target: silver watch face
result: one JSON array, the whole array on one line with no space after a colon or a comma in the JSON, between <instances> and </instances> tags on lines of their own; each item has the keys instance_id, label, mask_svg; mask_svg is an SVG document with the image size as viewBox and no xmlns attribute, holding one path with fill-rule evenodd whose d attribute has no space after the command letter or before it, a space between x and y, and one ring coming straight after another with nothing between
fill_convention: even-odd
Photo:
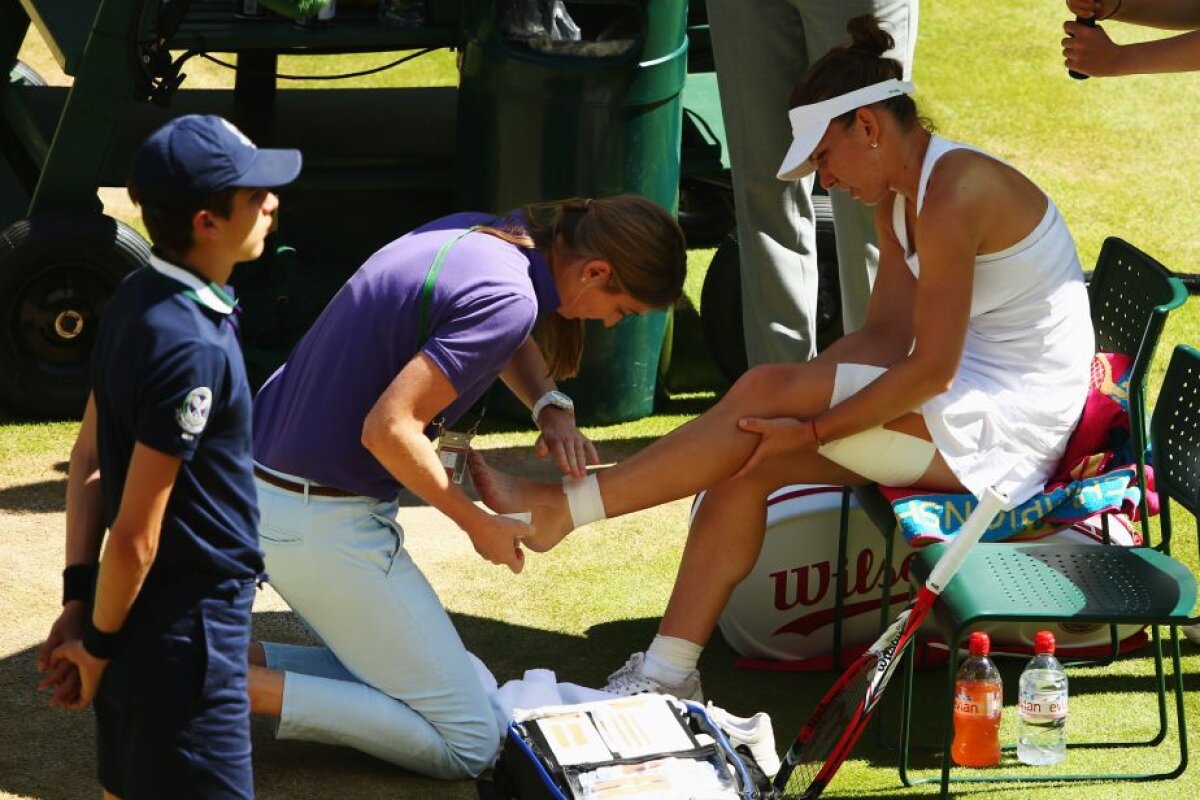
<instances>
[{"instance_id":1,"label":"silver watch face","mask_svg":"<svg viewBox=\"0 0 1200 800\"><path fill-rule=\"evenodd\" d=\"M551 391L546 394L546 404L551 405L568 410L574 410L574 403L570 397L559 391Z\"/></svg>"}]
</instances>

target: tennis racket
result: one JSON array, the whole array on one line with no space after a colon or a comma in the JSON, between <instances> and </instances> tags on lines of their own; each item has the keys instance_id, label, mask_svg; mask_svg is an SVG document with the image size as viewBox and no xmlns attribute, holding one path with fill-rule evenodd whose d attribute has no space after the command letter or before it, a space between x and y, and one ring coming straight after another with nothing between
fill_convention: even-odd
<instances>
[{"instance_id":1,"label":"tennis racket","mask_svg":"<svg viewBox=\"0 0 1200 800\"><path fill-rule=\"evenodd\" d=\"M808 800L819 797L850 753L866 726L897 666L915 638L915 634L943 589L958 570L972 546L978 542L997 514L1007 506L1007 497L990 488L960 528L955 539L936 564L925 584L914 599L879 638L839 679L821 700L787 752L774 783L787 797Z\"/></svg>"}]
</instances>

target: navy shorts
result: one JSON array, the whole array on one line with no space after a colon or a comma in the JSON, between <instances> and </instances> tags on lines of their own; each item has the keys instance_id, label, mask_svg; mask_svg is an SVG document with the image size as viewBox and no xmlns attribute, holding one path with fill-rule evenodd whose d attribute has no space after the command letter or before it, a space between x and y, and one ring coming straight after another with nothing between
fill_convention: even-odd
<instances>
[{"instance_id":1,"label":"navy shorts","mask_svg":"<svg viewBox=\"0 0 1200 800\"><path fill-rule=\"evenodd\" d=\"M96 711L99 780L104 789L126 800L145 798L253 798L247 673L247 657L254 586L253 580L202 581L177 577L146 582L125 626L127 640L104 674L94 705Z\"/></svg>"}]
</instances>

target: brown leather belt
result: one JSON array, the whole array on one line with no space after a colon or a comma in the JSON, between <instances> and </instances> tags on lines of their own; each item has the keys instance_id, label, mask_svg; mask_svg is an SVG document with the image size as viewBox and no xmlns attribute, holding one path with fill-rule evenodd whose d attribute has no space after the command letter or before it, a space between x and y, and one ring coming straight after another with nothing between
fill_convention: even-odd
<instances>
[{"instance_id":1,"label":"brown leather belt","mask_svg":"<svg viewBox=\"0 0 1200 800\"><path fill-rule=\"evenodd\" d=\"M299 482L288 480L268 472L256 466L253 471L256 477L269 484L298 494L325 497L356 497L355 493L328 486L313 484L306 485Z\"/></svg>"}]
</instances>

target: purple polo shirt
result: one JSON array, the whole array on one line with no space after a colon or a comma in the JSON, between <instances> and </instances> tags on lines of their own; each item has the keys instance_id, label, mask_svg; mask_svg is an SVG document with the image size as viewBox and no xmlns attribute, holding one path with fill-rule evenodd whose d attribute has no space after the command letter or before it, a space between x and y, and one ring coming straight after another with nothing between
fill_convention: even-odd
<instances>
[{"instance_id":1,"label":"purple polo shirt","mask_svg":"<svg viewBox=\"0 0 1200 800\"><path fill-rule=\"evenodd\" d=\"M470 226L492 221L491 214L461 213L436 220L388 244L371 256L339 291L279 369L265 383L254 400L253 431L255 460L269 468L384 501L395 498L402 486L360 443L364 419L386 388L420 350L445 373L458 395L443 413L450 426L483 395L529 335L539 315L555 310L560 303L546 260L534 250L520 248L485 233L469 233L450 248L435 285L429 317L429 339L419 341L419 310L425 277L441 245Z\"/></svg>"}]
</instances>

